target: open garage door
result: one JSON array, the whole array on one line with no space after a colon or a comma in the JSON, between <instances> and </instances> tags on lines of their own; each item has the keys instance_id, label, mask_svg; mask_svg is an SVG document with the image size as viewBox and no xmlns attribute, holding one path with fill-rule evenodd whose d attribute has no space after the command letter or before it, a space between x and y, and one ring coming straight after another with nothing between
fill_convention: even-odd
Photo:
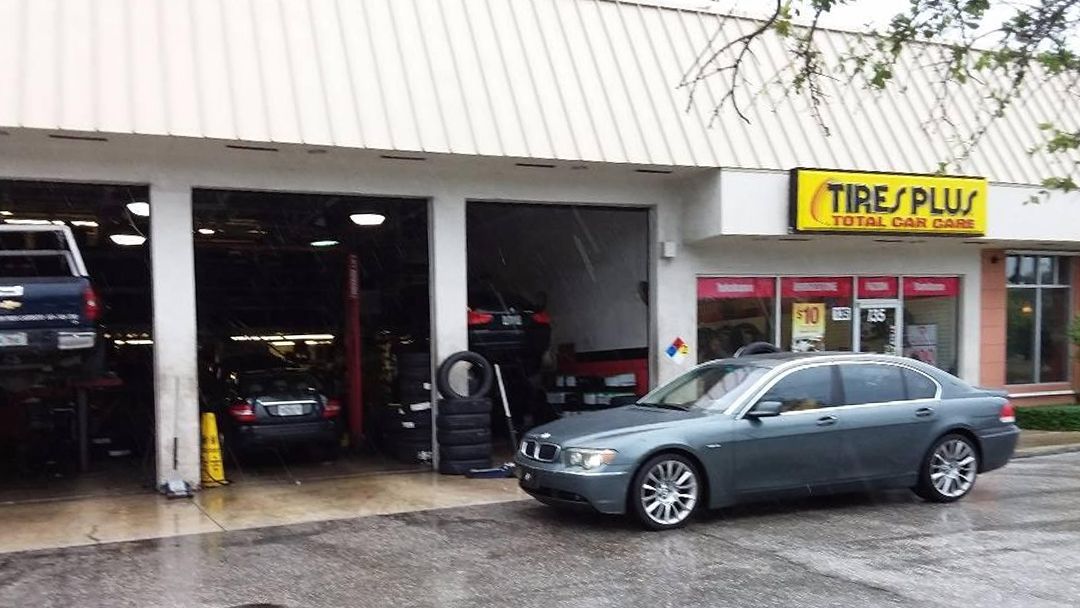
<instances>
[{"instance_id":1,"label":"open garage door","mask_svg":"<svg viewBox=\"0 0 1080 608\"><path fill-rule=\"evenodd\" d=\"M117 492L153 487L154 403L152 353L150 259L146 244L149 228L148 187L138 186L12 181L0 181L0 502Z\"/></svg>"},{"instance_id":2,"label":"open garage door","mask_svg":"<svg viewBox=\"0 0 1080 608\"><path fill-rule=\"evenodd\" d=\"M648 385L648 210L627 208L480 202L469 202L467 212L469 299L469 347L504 367L515 424L520 430L559 417L617 406L643 394Z\"/></svg>"},{"instance_id":3,"label":"open garage door","mask_svg":"<svg viewBox=\"0 0 1080 608\"><path fill-rule=\"evenodd\" d=\"M283 193L196 190L193 194L201 393L203 410L215 413L224 437L226 475L233 481L254 477L309 476L312 466L328 476L379 469L424 466L431 452L429 396L423 385L430 381L427 202L422 200ZM408 418L409 427L395 418Z\"/></svg>"}]
</instances>

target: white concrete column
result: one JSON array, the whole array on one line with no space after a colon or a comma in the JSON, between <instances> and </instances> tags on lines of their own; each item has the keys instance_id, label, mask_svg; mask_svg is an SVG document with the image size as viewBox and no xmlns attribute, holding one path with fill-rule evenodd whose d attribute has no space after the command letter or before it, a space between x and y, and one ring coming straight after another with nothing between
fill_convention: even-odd
<instances>
[{"instance_id":1,"label":"white concrete column","mask_svg":"<svg viewBox=\"0 0 1080 608\"><path fill-rule=\"evenodd\" d=\"M178 477L196 487L200 481L200 449L195 283L193 248L191 187L185 185L153 183L151 187L151 216L150 245L152 265L156 432L157 485Z\"/></svg>"},{"instance_id":2,"label":"white concrete column","mask_svg":"<svg viewBox=\"0 0 1080 608\"><path fill-rule=\"evenodd\" d=\"M653 359L651 367L651 381L654 386L670 381L697 363L696 284L692 253L685 244L682 237L682 205L673 203L655 207L653 213L650 259L650 306L652 334L650 338ZM677 337L691 346L689 356L684 360L677 362L668 356L665 351ZM675 242L675 258L663 258L661 252L663 242Z\"/></svg>"},{"instance_id":3,"label":"white concrete column","mask_svg":"<svg viewBox=\"0 0 1080 608\"><path fill-rule=\"evenodd\" d=\"M467 309L468 305L467 294L466 198L459 194L442 194L431 198L429 209L429 258L431 314L431 353L434 372L445 358L456 352L468 349ZM437 414L437 391L433 382L432 393L433 413ZM433 425L434 464L438 464L438 449Z\"/></svg>"}]
</instances>

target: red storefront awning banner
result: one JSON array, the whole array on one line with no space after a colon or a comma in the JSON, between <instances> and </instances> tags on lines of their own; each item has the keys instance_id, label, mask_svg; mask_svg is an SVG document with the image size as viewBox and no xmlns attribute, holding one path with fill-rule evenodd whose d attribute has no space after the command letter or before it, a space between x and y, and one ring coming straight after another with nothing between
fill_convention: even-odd
<instances>
[{"instance_id":1,"label":"red storefront awning banner","mask_svg":"<svg viewBox=\"0 0 1080 608\"><path fill-rule=\"evenodd\" d=\"M775 292L775 280L771 277L704 277L698 279L698 300L745 298L772 298Z\"/></svg>"},{"instance_id":2,"label":"red storefront awning banner","mask_svg":"<svg viewBox=\"0 0 1080 608\"><path fill-rule=\"evenodd\" d=\"M903 282L904 298L933 297L957 297L959 293L959 277L904 277Z\"/></svg>"},{"instance_id":3,"label":"red storefront awning banner","mask_svg":"<svg viewBox=\"0 0 1080 608\"><path fill-rule=\"evenodd\" d=\"M890 299L897 298L899 293L898 278L891 276L883 276L879 277L858 277L858 297L864 299Z\"/></svg>"},{"instance_id":4,"label":"red storefront awning banner","mask_svg":"<svg viewBox=\"0 0 1080 608\"><path fill-rule=\"evenodd\" d=\"M786 277L781 280L781 293L784 298L847 297L852 295L852 279L848 277Z\"/></svg>"}]
</instances>

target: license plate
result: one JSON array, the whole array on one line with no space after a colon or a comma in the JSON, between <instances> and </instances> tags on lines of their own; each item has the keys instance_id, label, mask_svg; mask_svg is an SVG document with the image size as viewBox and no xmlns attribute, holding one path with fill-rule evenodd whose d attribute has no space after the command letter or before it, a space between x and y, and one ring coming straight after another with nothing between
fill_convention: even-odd
<instances>
[{"instance_id":1,"label":"license plate","mask_svg":"<svg viewBox=\"0 0 1080 608\"><path fill-rule=\"evenodd\" d=\"M296 416L304 414L304 408L302 404L285 404L277 406L277 414L280 416Z\"/></svg>"},{"instance_id":2,"label":"license plate","mask_svg":"<svg viewBox=\"0 0 1080 608\"><path fill-rule=\"evenodd\" d=\"M504 315L501 317L503 326L522 326L522 319L521 315Z\"/></svg>"},{"instance_id":3,"label":"license plate","mask_svg":"<svg viewBox=\"0 0 1080 608\"><path fill-rule=\"evenodd\" d=\"M0 333L0 347L11 347L28 346L28 341L27 334L23 332L12 332L8 333Z\"/></svg>"}]
</instances>

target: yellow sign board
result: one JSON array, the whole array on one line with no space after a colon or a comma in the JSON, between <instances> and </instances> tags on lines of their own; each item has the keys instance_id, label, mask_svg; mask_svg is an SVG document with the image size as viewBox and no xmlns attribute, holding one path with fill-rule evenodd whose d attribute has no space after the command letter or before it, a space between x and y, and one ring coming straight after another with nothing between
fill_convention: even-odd
<instances>
[{"instance_id":1,"label":"yellow sign board","mask_svg":"<svg viewBox=\"0 0 1080 608\"><path fill-rule=\"evenodd\" d=\"M826 307L824 303L801 303L797 302L793 304L792 317L792 351L797 352L815 351L824 350L825 320Z\"/></svg>"},{"instance_id":2,"label":"yellow sign board","mask_svg":"<svg viewBox=\"0 0 1080 608\"><path fill-rule=\"evenodd\" d=\"M791 172L792 228L798 232L902 233L977 236L985 235L988 187L986 178L808 169L796 169Z\"/></svg>"}]
</instances>

